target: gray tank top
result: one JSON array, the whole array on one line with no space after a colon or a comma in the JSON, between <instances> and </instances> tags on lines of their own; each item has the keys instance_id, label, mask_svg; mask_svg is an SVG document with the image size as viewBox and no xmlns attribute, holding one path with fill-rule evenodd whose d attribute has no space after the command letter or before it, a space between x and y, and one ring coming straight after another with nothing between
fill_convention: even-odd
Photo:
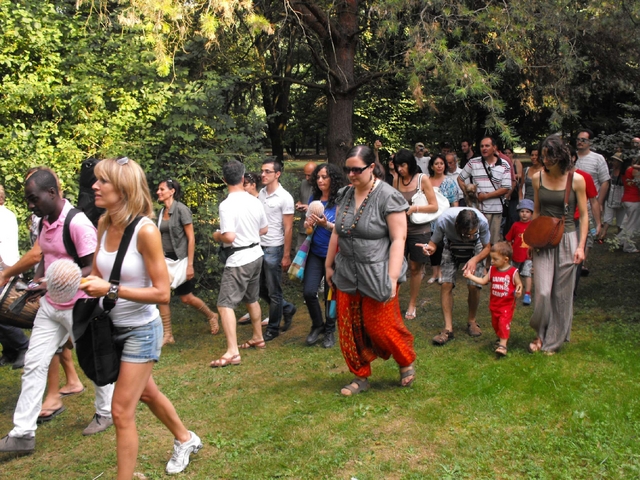
<instances>
[{"instance_id":1,"label":"gray tank top","mask_svg":"<svg viewBox=\"0 0 640 480\"><path fill-rule=\"evenodd\" d=\"M173 245L171 241L169 221L162 221L159 228L161 235L163 250L165 254L170 253L174 253Z\"/></svg>"},{"instance_id":2,"label":"gray tank top","mask_svg":"<svg viewBox=\"0 0 640 480\"><path fill-rule=\"evenodd\" d=\"M525 183L524 199L528 199L532 201L534 201L534 195L532 179L528 176L529 167L527 167L524 172L524 185Z\"/></svg>"},{"instance_id":3,"label":"gray tank top","mask_svg":"<svg viewBox=\"0 0 640 480\"><path fill-rule=\"evenodd\" d=\"M562 218L564 211L564 202L565 190L550 190L543 186L542 181L542 175L540 175L540 186L538 196L540 204L540 214L544 216L548 216L556 218ZM575 191L571 189L569 197L569 211L565 219L565 227L564 231L568 233L576 231L574 217L576 206L576 196Z\"/></svg>"}]
</instances>

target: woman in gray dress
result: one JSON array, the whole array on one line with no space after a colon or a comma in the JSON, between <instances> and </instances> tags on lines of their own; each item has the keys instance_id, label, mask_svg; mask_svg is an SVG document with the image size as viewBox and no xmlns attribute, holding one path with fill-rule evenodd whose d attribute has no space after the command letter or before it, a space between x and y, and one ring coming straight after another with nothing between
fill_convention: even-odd
<instances>
[{"instance_id":1,"label":"woman in gray dress","mask_svg":"<svg viewBox=\"0 0 640 480\"><path fill-rule=\"evenodd\" d=\"M355 376L354 380L340 391L346 397L369 389L368 378L371 374L371 362L378 357L388 359L391 355L400 367L401 386L409 386L415 380L413 337L404 325L397 296L397 285L406 278L407 265L403 255L406 232L406 211L409 205L397 190L374 176L375 155L368 146L355 146L348 153L344 169L351 185L340 190L336 200L337 208L335 226L329 244L325 265L327 284L336 290L338 326L341 350L350 370Z\"/></svg>"},{"instance_id":2,"label":"woman in gray dress","mask_svg":"<svg viewBox=\"0 0 640 480\"><path fill-rule=\"evenodd\" d=\"M575 272L576 266L584 260L584 251L587 235L588 224L585 179L575 172L572 178L568 212L565 216L564 234L558 246L545 249L533 249L532 257L535 274L534 279L534 311L530 321L531 327L536 331L537 337L528 347L531 352L542 351L547 354L554 354L565 341L569 341L573 314L573 296ZM571 172L571 159L569 149L557 135L545 138L541 149L544 168L533 176L534 204L533 220L542 215L558 218L563 217L565 192L568 176ZM580 233L579 237L574 222L574 214L577 207L580 214Z\"/></svg>"},{"instance_id":3,"label":"woman in gray dress","mask_svg":"<svg viewBox=\"0 0 640 480\"><path fill-rule=\"evenodd\" d=\"M179 201L181 192L180 186L177 180L169 178L160 182L157 192L159 202L164 204L158 215L158 227L161 233L163 249L165 254L165 258L173 260L181 260L187 257L186 281L173 290L179 296L182 302L201 312L208 320L211 334L215 335L219 332L218 314L211 311L205 303L193 293L195 285L194 270L195 239L191 211L186 205ZM169 304L160 304L159 308L164 330L163 345L176 343L172 334L171 319L171 313Z\"/></svg>"}]
</instances>

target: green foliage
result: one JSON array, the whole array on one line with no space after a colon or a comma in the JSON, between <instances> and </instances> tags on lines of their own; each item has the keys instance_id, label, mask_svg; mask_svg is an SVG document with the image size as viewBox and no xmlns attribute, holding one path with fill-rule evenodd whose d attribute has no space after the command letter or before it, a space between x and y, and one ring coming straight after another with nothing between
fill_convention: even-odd
<instances>
[{"instance_id":1,"label":"green foliage","mask_svg":"<svg viewBox=\"0 0 640 480\"><path fill-rule=\"evenodd\" d=\"M185 198L204 229L199 234L197 260L205 276L218 269L212 250L210 225L214 224L222 191L219 173L222 162L231 157L239 157L250 163L257 161L263 134L264 119L238 92L237 86L243 77L222 66L203 72L203 65L211 65L212 55L195 40L183 54L172 56L173 76L167 76L159 62L157 52L144 27L135 24L130 29L125 6L110 11L93 8L100 5L81 3L78 9L68 1L28 1L17 4L8 0L0 0L0 77L0 182L5 185L9 205L22 219L27 217L22 190L23 175L30 166L45 165L58 172L66 196L73 202L77 194L77 173L81 161L90 156L101 158L126 155L140 162L147 173L153 193L159 179L169 177L179 179L185 187Z\"/></svg>"}]
</instances>

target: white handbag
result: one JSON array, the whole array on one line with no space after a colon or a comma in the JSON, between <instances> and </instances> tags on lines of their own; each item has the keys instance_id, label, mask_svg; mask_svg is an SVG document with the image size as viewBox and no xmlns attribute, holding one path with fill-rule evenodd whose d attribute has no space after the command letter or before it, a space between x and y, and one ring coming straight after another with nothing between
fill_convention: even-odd
<instances>
[{"instance_id":1,"label":"white handbag","mask_svg":"<svg viewBox=\"0 0 640 480\"><path fill-rule=\"evenodd\" d=\"M431 213L421 213L415 212L410 215L411 222L415 224L422 224L431 222L437 219L450 205L448 200L440 191L438 187L433 188L435 194L438 206L438 211ZM411 200L412 205L421 206L425 206L429 205L425 194L422 188L422 180L423 174L420 174L418 181L418 190L414 195Z\"/></svg>"},{"instance_id":2,"label":"white handbag","mask_svg":"<svg viewBox=\"0 0 640 480\"><path fill-rule=\"evenodd\" d=\"M188 258L187 257L177 260L173 260L165 257L165 259L169 273L171 288L174 289L181 285L187 281L187 274Z\"/></svg>"}]
</instances>

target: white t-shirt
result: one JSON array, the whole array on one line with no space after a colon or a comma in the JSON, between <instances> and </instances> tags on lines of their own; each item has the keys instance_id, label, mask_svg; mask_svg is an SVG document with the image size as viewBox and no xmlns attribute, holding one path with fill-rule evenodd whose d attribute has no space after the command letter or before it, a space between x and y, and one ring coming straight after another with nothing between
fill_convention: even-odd
<instances>
[{"instance_id":1,"label":"white t-shirt","mask_svg":"<svg viewBox=\"0 0 640 480\"><path fill-rule=\"evenodd\" d=\"M237 251L227 259L225 267L239 267L251 263L264 255L260 245L260 229L268 225L266 215L262 203L254 195L244 192L231 192L219 206L220 228L221 233L234 232L236 236L233 244L224 244L225 247L239 247L246 246L256 243L255 247Z\"/></svg>"},{"instance_id":2,"label":"white t-shirt","mask_svg":"<svg viewBox=\"0 0 640 480\"><path fill-rule=\"evenodd\" d=\"M17 220L15 214L3 205L0 208L0 258L6 266L10 266L16 263L20 258L18 245L19 237Z\"/></svg>"},{"instance_id":3,"label":"white t-shirt","mask_svg":"<svg viewBox=\"0 0 640 480\"><path fill-rule=\"evenodd\" d=\"M460 174L462 170L460 167L457 167L455 172L451 173L447 170L446 176L451 177L455 183L458 194L458 195L457 199L460 200L465 197L464 196L464 195L457 180L457 179Z\"/></svg>"},{"instance_id":4,"label":"white t-shirt","mask_svg":"<svg viewBox=\"0 0 640 480\"><path fill-rule=\"evenodd\" d=\"M135 288L146 288L152 286L152 282L148 273L142 256L137 247L137 239L140 228L145 225L150 224L157 228L151 220L145 217L140 220L136 227L122 264L119 285ZM118 327L137 327L145 325L158 318L159 312L156 305L135 302L119 298L110 314L113 324ZM102 278L108 281L117 255L117 250L112 252L107 251L105 246L106 232L102 236L96 259L96 265Z\"/></svg>"},{"instance_id":5,"label":"white t-shirt","mask_svg":"<svg viewBox=\"0 0 640 480\"><path fill-rule=\"evenodd\" d=\"M416 157L414 156L415 159L418 166L425 175L429 176L428 165L431 157Z\"/></svg>"},{"instance_id":6,"label":"white t-shirt","mask_svg":"<svg viewBox=\"0 0 640 480\"><path fill-rule=\"evenodd\" d=\"M269 229L266 235L262 236L260 242L262 246L271 247L284 245L284 232L283 215L292 214L295 212L293 197L279 184L278 188L273 193L269 195L265 187L260 190L258 198L263 204L267 219Z\"/></svg>"},{"instance_id":7,"label":"white t-shirt","mask_svg":"<svg viewBox=\"0 0 640 480\"><path fill-rule=\"evenodd\" d=\"M610 173L606 161L603 156L597 153L590 151L587 155L580 157L579 155L576 164L576 168L584 171L591 175L597 190L600 191L600 188L603 183L610 180Z\"/></svg>"}]
</instances>

